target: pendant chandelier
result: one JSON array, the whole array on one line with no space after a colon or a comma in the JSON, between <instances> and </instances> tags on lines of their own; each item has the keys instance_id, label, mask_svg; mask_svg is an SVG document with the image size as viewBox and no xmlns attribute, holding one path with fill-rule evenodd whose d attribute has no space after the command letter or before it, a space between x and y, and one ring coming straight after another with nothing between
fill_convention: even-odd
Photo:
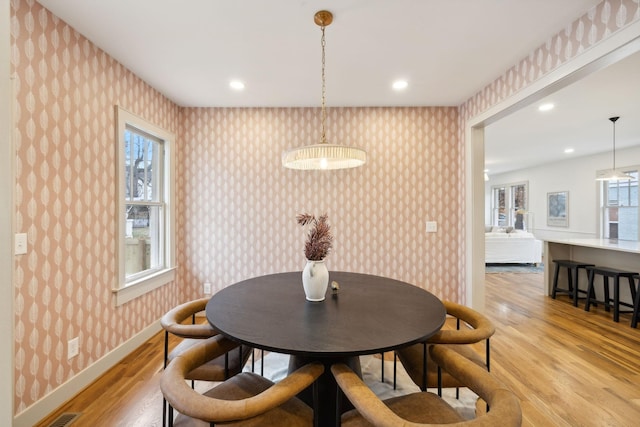
<instances>
[{"instance_id":1,"label":"pendant chandelier","mask_svg":"<svg viewBox=\"0 0 640 427\"><path fill-rule=\"evenodd\" d=\"M326 137L326 107L325 58L325 27L331 24L333 17L330 11L318 11L314 16L314 22L321 27L322 64L321 121L321 135L320 142L317 144L294 148L284 152L282 158L282 163L284 167L301 170L319 170L342 169L357 167L362 166L366 161L366 152L359 148L335 144L328 144Z\"/></svg>"},{"instance_id":2,"label":"pendant chandelier","mask_svg":"<svg viewBox=\"0 0 640 427\"><path fill-rule=\"evenodd\" d=\"M615 123L619 118L619 116L608 118L613 124L613 166L611 170L602 171L598 173L596 180L601 181L616 181L629 180L634 179L624 172L616 169L615 156Z\"/></svg>"}]
</instances>

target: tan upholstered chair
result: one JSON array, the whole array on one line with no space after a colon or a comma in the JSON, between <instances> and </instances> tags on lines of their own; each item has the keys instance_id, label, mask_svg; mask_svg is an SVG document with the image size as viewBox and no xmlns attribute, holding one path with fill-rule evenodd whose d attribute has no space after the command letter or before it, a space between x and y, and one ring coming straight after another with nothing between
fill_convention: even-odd
<instances>
[{"instance_id":1,"label":"tan upholstered chair","mask_svg":"<svg viewBox=\"0 0 640 427\"><path fill-rule=\"evenodd\" d=\"M418 392L381 401L355 373L345 364L332 365L331 370L340 388L355 408L342 415L342 427L420 427L450 426L481 427L512 427L521 426L522 418L520 403L516 396L488 372L449 347L441 345L434 345L429 350L432 360L460 382L477 394L491 406L489 412L483 413L471 420L464 420L459 413L445 401L435 394L428 392Z\"/></svg>"},{"instance_id":2,"label":"tan upholstered chair","mask_svg":"<svg viewBox=\"0 0 640 427\"><path fill-rule=\"evenodd\" d=\"M195 318L196 314L204 310L210 298L202 298L178 305L166 313L161 319L161 325L165 331L164 352L164 368L173 357L192 346L199 340L208 338L216 335L216 332L208 322L200 323L195 323ZM169 354L169 333L181 338L182 340ZM183 322L191 317L191 324Z\"/></svg>"},{"instance_id":3,"label":"tan upholstered chair","mask_svg":"<svg viewBox=\"0 0 640 427\"><path fill-rule=\"evenodd\" d=\"M161 318L161 324L165 331L164 352L164 367L166 368L169 362L179 355L203 340L209 339L218 335L208 322L196 323L195 315L204 310L210 298L202 298L181 304L172 309ZM196 380L203 381L222 381L240 372L251 353L252 349L248 347L236 345L225 353L196 367L184 376L192 382ZM169 353L169 334L183 338ZM163 403L163 426L166 426L166 399ZM192 319L190 323L185 323L188 319Z\"/></svg>"},{"instance_id":4,"label":"tan upholstered chair","mask_svg":"<svg viewBox=\"0 0 640 427\"><path fill-rule=\"evenodd\" d=\"M455 345L457 351L470 360L490 371L490 338L495 332L495 327L489 319L480 313L468 307L448 301L443 301L448 315L456 319L456 329L444 328L428 339L426 343L418 344L396 351L396 355L413 381L424 391L429 387L447 388L461 386L459 382L444 370L440 371L428 358L429 352L425 349L432 344L438 344ZM484 358L469 345L485 341L485 353ZM427 374L425 379L424 368L425 362L427 367Z\"/></svg>"},{"instance_id":5,"label":"tan upholstered chair","mask_svg":"<svg viewBox=\"0 0 640 427\"><path fill-rule=\"evenodd\" d=\"M203 394L199 394L185 383L186 373L231 350L235 344L222 336L217 336L196 345L174 358L162 374L161 383L162 393L171 406L181 413L175 419L175 426L208 426L212 423L229 423L234 426L288 427L313 426L313 409L294 396L312 384L324 371L323 364L308 364L295 371L276 384L261 376L251 372L243 372L232 377ZM171 412L170 422L173 417Z\"/></svg>"}]
</instances>

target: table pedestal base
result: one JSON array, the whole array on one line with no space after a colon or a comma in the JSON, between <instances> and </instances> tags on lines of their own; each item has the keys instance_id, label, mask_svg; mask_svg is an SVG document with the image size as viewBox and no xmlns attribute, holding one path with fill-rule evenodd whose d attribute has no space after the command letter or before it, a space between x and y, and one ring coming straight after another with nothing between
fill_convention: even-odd
<instances>
[{"instance_id":1,"label":"table pedestal base","mask_svg":"<svg viewBox=\"0 0 640 427\"><path fill-rule=\"evenodd\" d=\"M319 362L324 364L325 370L323 374L317 379L315 384L309 387L299 394L298 397L310 406L317 409L314 412L314 427L327 427L340 426L340 415L353 407L343 394L338 402L338 387L330 369L332 364L341 363L345 363L357 374L362 377L360 361L359 357L328 358L316 358L291 355L289 361L288 371L291 373L300 367L312 362Z\"/></svg>"}]
</instances>

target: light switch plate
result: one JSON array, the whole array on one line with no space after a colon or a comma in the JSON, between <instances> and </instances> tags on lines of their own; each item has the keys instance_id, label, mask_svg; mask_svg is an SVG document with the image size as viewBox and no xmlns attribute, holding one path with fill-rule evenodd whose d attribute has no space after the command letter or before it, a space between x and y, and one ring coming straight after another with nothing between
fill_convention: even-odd
<instances>
[{"instance_id":1,"label":"light switch plate","mask_svg":"<svg viewBox=\"0 0 640 427\"><path fill-rule=\"evenodd\" d=\"M437 232L437 222L433 221L427 221L426 224L426 232Z\"/></svg>"},{"instance_id":2,"label":"light switch plate","mask_svg":"<svg viewBox=\"0 0 640 427\"><path fill-rule=\"evenodd\" d=\"M68 359L70 359L78 355L79 351L79 337L76 337L68 341L67 354Z\"/></svg>"},{"instance_id":3,"label":"light switch plate","mask_svg":"<svg viewBox=\"0 0 640 427\"><path fill-rule=\"evenodd\" d=\"M207 281L203 284L203 288L204 294L209 295L211 295L211 283L208 281Z\"/></svg>"},{"instance_id":4,"label":"light switch plate","mask_svg":"<svg viewBox=\"0 0 640 427\"><path fill-rule=\"evenodd\" d=\"M26 254L27 252L27 234L25 233L17 233L16 235L15 233L14 247L14 251L15 255L19 255Z\"/></svg>"}]
</instances>

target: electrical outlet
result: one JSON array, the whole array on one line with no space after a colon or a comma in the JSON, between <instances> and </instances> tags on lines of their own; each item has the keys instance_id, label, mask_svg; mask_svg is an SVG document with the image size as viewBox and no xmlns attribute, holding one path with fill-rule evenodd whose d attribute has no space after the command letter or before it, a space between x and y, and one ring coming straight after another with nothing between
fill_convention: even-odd
<instances>
[{"instance_id":1,"label":"electrical outlet","mask_svg":"<svg viewBox=\"0 0 640 427\"><path fill-rule=\"evenodd\" d=\"M426 232L437 232L437 222L435 221L427 221L426 224Z\"/></svg>"},{"instance_id":2,"label":"electrical outlet","mask_svg":"<svg viewBox=\"0 0 640 427\"><path fill-rule=\"evenodd\" d=\"M25 233L17 233L16 235L15 233L14 247L14 251L15 255L19 255L26 254L27 252L27 234Z\"/></svg>"},{"instance_id":3,"label":"electrical outlet","mask_svg":"<svg viewBox=\"0 0 640 427\"><path fill-rule=\"evenodd\" d=\"M76 337L68 341L68 352L67 350L68 355L68 359L70 359L78 355L79 351L79 337Z\"/></svg>"},{"instance_id":4,"label":"electrical outlet","mask_svg":"<svg viewBox=\"0 0 640 427\"><path fill-rule=\"evenodd\" d=\"M208 281L206 281L203 285L203 290L205 294L210 295L212 291L211 288L211 283Z\"/></svg>"}]
</instances>

